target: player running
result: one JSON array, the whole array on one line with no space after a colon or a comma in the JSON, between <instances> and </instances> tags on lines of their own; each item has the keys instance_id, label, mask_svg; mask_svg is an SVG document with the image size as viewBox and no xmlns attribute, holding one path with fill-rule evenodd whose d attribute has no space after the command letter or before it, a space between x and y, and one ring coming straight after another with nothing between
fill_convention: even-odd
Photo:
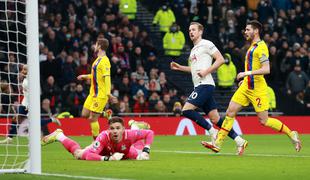
<instances>
[{"instance_id":1,"label":"player running","mask_svg":"<svg viewBox=\"0 0 310 180\"><path fill-rule=\"evenodd\" d=\"M58 141L77 159L83 160L104 161L119 160L128 159L145 160L149 160L150 147L153 141L154 135L153 130L125 130L124 123L123 119L119 117L112 117L109 121L109 127L107 131L102 131L93 143L85 148L81 149L80 145L76 142L69 138L64 135L62 130L58 129L49 135L42 138L41 143L42 145L46 145ZM144 140L143 144L140 143ZM140 142L137 144L135 143Z\"/></svg>"},{"instance_id":2,"label":"player running","mask_svg":"<svg viewBox=\"0 0 310 180\"><path fill-rule=\"evenodd\" d=\"M103 112L109 98L115 98L111 93L111 84L110 69L111 67L109 59L106 55L106 51L109 45L109 40L102 38L98 38L95 47L95 51L97 54L97 59L93 62L92 67L91 74L80 75L76 78L79 80L86 80L90 79L91 83L89 94L86 100L85 100L82 112L82 117L88 118L91 128L91 132L94 140L98 136L100 129L98 119ZM109 116L111 111L108 111Z\"/></svg>"},{"instance_id":3,"label":"player running","mask_svg":"<svg viewBox=\"0 0 310 180\"><path fill-rule=\"evenodd\" d=\"M242 107L248 106L250 102L253 106L257 114L259 120L262 125L269 127L277 131L285 133L292 141L297 152L301 151L301 142L298 135L297 131L291 131L287 126L277 119L268 117L268 113L269 105L267 91L267 84L263 76L270 73L269 55L268 48L265 42L260 38L260 34L262 30L262 25L258 21L254 20L248 22L245 31L245 37L251 44L246 54L245 61L245 72L241 72L237 75L237 79L244 78L240 86L233 96L228 107L223 125L218 133L217 139L213 142L203 142L204 146L214 151L215 152L219 152L225 138L232 127L235 117Z\"/></svg>"},{"instance_id":4,"label":"player running","mask_svg":"<svg viewBox=\"0 0 310 180\"><path fill-rule=\"evenodd\" d=\"M211 74L213 72L224 63L224 59L220 52L212 42L208 40L202 38L203 31L203 27L200 23L192 22L189 28L189 35L194 45L192 49L190 54L189 61L190 66L184 66L174 62L170 64L172 70L177 70L191 73L194 86L194 90L188 98L182 110L184 116L194 121L200 126L205 129L209 132L211 136L211 140L215 140L218 131L210 124L206 121L202 115L195 111L195 109L200 108L206 113L211 121L215 124L220 127L222 126L223 120L219 115L216 105L215 99L213 97L213 93L215 88L215 84ZM229 133L229 137L230 137L236 141L238 154L241 155L246 147L248 142L242 138L232 129ZM215 61L212 65L212 59L215 59Z\"/></svg>"}]
</instances>

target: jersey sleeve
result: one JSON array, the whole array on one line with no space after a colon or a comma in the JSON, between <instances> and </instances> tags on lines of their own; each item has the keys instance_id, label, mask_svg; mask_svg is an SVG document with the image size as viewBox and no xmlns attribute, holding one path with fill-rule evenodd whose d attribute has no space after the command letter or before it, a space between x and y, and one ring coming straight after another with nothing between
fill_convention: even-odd
<instances>
[{"instance_id":1,"label":"jersey sleeve","mask_svg":"<svg viewBox=\"0 0 310 180\"><path fill-rule=\"evenodd\" d=\"M89 151L89 152L97 154L100 154L101 152L107 144L107 135L105 134L100 134L92 144L88 147Z\"/></svg>"},{"instance_id":2,"label":"jersey sleeve","mask_svg":"<svg viewBox=\"0 0 310 180\"><path fill-rule=\"evenodd\" d=\"M100 76L110 76L110 70L111 66L108 58L104 59L100 64L100 74L101 72Z\"/></svg>"},{"instance_id":3,"label":"jersey sleeve","mask_svg":"<svg viewBox=\"0 0 310 180\"><path fill-rule=\"evenodd\" d=\"M129 137L134 144L137 141L141 140L145 140L145 145L151 145L153 142L154 136L154 132L151 130L130 130L129 133Z\"/></svg>"},{"instance_id":4,"label":"jersey sleeve","mask_svg":"<svg viewBox=\"0 0 310 180\"><path fill-rule=\"evenodd\" d=\"M259 49L258 47L258 58L261 64L265 62L269 61L269 56L268 47L266 45L262 45Z\"/></svg>"},{"instance_id":5,"label":"jersey sleeve","mask_svg":"<svg viewBox=\"0 0 310 180\"><path fill-rule=\"evenodd\" d=\"M206 45L205 43L206 53L207 53L212 56L214 53L218 51L217 47L215 46L213 42L209 41L207 41Z\"/></svg>"}]
</instances>

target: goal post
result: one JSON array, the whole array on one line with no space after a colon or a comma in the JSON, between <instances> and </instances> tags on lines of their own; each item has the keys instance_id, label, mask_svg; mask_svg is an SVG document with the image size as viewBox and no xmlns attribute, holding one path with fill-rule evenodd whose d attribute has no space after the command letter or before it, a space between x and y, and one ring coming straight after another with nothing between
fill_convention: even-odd
<instances>
[{"instance_id":1,"label":"goal post","mask_svg":"<svg viewBox=\"0 0 310 180\"><path fill-rule=\"evenodd\" d=\"M29 130L29 169L25 169L30 173L41 174L41 151L40 138L41 134L40 115L40 84L39 61L39 33L38 20L39 22L38 15L38 0L26 0L26 14L27 48L27 55L28 73L29 82L28 80L29 92L29 112L28 117L30 121Z\"/></svg>"},{"instance_id":2,"label":"goal post","mask_svg":"<svg viewBox=\"0 0 310 180\"><path fill-rule=\"evenodd\" d=\"M0 177L2 173L24 173L41 174L41 150L40 139L41 135L40 112L40 84L39 61L39 29L38 24L39 20L38 13L38 0L0 0L0 87L0 139L3 143L0 143ZM26 137L22 137L17 133L10 133L10 128L15 127L19 129L21 122L12 123L12 118L22 114L17 111L20 101L20 99L23 95L21 88L20 73L21 75L21 68L23 64L28 64L28 73L27 77L28 83L28 111L27 120L24 124L26 125L27 129ZM7 137L11 137L11 141L7 142L2 139ZM2 97L6 97L6 102L2 101Z\"/></svg>"}]
</instances>

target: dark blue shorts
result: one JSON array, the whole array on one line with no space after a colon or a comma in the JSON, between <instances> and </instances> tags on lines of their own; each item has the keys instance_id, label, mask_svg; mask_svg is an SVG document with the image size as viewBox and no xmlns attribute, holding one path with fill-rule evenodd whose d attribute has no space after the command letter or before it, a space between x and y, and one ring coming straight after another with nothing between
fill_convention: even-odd
<instances>
[{"instance_id":1,"label":"dark blue shorts","mask_svg":"<svg viewBox=\"0 0 310 180\"><path fill-rule=\"evenodd\" d=\"M217 109L217 105L213 96L213 94L215 87L212 85L199 85L198 88L197 86L188 98L187 101L188 102L192 104L201 109L207 114L212 110Z\"/></svg>"},{"instance_id":2,"label":"dark blue shorts","mask_svg":"<svg viewBox=\"0 0 310 180\"><path fill-rule=\"evenodd\" d=\"M23 116L27 116L28 112L28 111L25 106L21 105L20 104L17 110L18 115Z\"/></svg>"}]
</instances>

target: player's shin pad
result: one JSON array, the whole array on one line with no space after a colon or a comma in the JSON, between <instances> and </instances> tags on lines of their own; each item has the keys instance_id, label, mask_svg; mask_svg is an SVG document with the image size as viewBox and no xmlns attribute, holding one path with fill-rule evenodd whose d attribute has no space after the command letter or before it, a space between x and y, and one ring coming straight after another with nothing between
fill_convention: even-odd
<instances>
[{"instance_id":1,"label":"player's shin pad","mask_svg":"<svg viewBox=\"0 0 310 180\"><path fill-rule=\"evenodd\" d=\"M222 126L219 132L218 133L217 138L215 142L215 145L219 147L221 147L230 130L231 130L234 122L234 118L233 118L226 116L224 121L223 122Z\"/></svg>"}]
</instances>

